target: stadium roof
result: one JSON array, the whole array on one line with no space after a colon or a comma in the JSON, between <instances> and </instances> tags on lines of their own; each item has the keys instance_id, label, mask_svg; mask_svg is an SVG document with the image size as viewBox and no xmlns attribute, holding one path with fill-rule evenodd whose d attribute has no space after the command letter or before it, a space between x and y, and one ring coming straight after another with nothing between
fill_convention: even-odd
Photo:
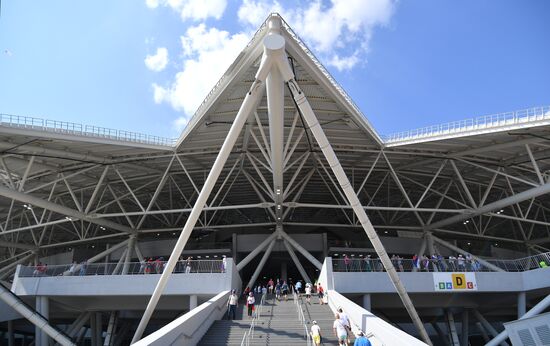
<instances>
[{"instance_id":1,"label":"stadium roof","mask_svg":"<svg viewBox=\"0 0 550 346\"><path fill-rule=\"evenodd\" d=\"M550 171L550 106L473 119L385 136L379 135L359 109L288 25L284 24L282 32L286 40L286 49L297 79L376 228L387 230L433 231L451 239L497 240L513 245L538 249L550 242L549 199L546 192ZM93 126L2 114L0 128L0 181L1 244L4 256L37 248L53 248L139 233L146 237L180 230L243 100L253 81L263 49L261 42L267 31L265 23L214 87L177 140ZM268 231L275 223L273 211L275 207L270 180L269 140L267 103L265 95L247 122L224 169L197 230ZM335 179L289 95L285 89L285 114L284 224L290 232L330 230L332 237L346 237L359 227L340 190L333 183Z\"/></svg>"}]
</instances>

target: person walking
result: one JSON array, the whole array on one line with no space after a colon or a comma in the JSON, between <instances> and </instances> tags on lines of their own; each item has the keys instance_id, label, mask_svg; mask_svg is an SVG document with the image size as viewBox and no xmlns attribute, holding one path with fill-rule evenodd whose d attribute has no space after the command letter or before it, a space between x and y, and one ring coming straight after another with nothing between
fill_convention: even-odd
<instances>
[{"instance_id":1,"label":"person walking","mask_svg":"<svg viewBox=\"0 0 550 346\"><path fill-rule=\"evenodd\" d=\"M342 322L338 313L334 315L335 319L333 323L333 330L334 334L337 338L338 341L338 345L344 345L349 346L349 345L347 341L347 331L345 327Z\"/></svg>"},{"instance_id":2,"label":"person walking","mask_svg":"<svg viewBox=\"0 0 550 346\"><path fill-rule=\"evenodd\" d=\"M315 346L320 346L321 342L321 330L316 321L314 321L316 320L312 321L311 332L310 332L312 339L313 342Z\"/></svg>"},{"instance_id":3,"label":"person walking","mask_svg":"<svg viewBox=\"0 0 550 346\"><path fill-rule=\"evenodd\" d=\"M270 280L268 282L268 288L269 294L273 294L274 284L274 282L272 278L270 278Z\"/></svg>"},{"instance_id":4,"label":"person walking","mask_svg":"<svg viewBox=\"0 0 550 346\"><path fill-rule=\"evenodd\" d=\"M306 301L310 306L311 304L311 294L312 288L310 283L307 283L305 287L305 291Z\"/></svg>"},{"instance_id":5,"label":"person walking","mask_svg":"<svg viewBox=\"0 0 550 346\"><path fill-rule=\"evenodd\" d=\"M350 341L351 328L351 324L348 315L345 313L344 313L342 308L338 308L338 313L340 317L340 319L346 330L347 340L348 345Z\"/></svg>"},{"instance_id":6,"label":"person walking","mask_svg":"<svg viewBox=\"0 0 550 346\"><path fill-rule=\"evenodd\" d=\"M289 300L288 299L288 285L285 280L284 282L283 280L283 283L281 287L283 298L284 296L285 301Z\"/></svg>"},{"instance_id":7,"label":"person walking","mask_svg":"<svg viewBox=\"0 0 550 346\"><path fill-rule=\"evenodd\" d=\"M279 281L278 280L275 286L275 298L278 300L280 300L281 294L281 285Z\"/></svg>"},{"instance_id":8,"label":"person walking","mask_svg":"<svg viewBox=\"0 0 550 346\"><path fill-rule=\"evenodd\" d=\"M247 298L247 308L248 316L251 317L254 311L255 300L253 292L250 292L248 297Z\"/></svg>"},{"instance_id":9,"label":"person walking","mask_svg":"<svg viewBox=\"0 0 550 346\"><path fill-rule=\"evenodd\" d=\"M362 330L358 330L358 331L356 334L356 338L354 344L354 346L372 346L371 342L367 338Z\"/></svg>"},{"instance_id":10,"label":"person walking","mask_svg":"<svg viewBox=\"0 0 550 346\"><path fill-rule=\"evenodd\" d=\"M229 295L228 304L228 319L232 320L236 318L236 310L238 306L238 296L235 289L233 289L230 296Z\"/></svg>"},{"instance_id":11,"label":"person walking","mask_svg":"<svg viewBox=\"0 0 550 346\"><path fill-rule=\"evenodd\" d=\"M319 283L317 287L317 291L320 305L324 305L324 290L321 284Z\"/></svg>"},{"instance_id":12,"label":"person walking","mask_svg":"<svg viewBox=\"0 0 550 346\"><path fill-rule=\"evenodd\" d=\"M227 268L227 260L226 255L222 255L222 263L221 272L224 273L226 272Z\"/></svg>"}]
</instances>

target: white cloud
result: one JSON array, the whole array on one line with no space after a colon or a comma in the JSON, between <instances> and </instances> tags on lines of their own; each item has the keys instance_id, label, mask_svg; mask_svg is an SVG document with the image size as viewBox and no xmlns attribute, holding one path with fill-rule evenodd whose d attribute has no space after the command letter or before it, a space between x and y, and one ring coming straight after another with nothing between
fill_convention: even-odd
<instances>
[{"instance_id":1,"label":"white cloud","mask_svg":"<svg viewBox=\"0 0 550 346\"><path fill-rule=\"evenodd\" d=\"M189 118L184 116L179 117L173 121L173 128L176 132L181 133L188 123L189 122Z\"/></svg>"},{"instance_id":2,"label":"white cloud","mask_svg":"<svg viewBox=\"0 0 550 346\"><path fill-rule=\"evenodd\" d=\"M159 5L159 0L146 0L146 6L150 8L157 8Z\"/></svg>"},{"instance_id":3,"label":"white cloud","mask_svg":"<svg viewBox=\"0 0 550 346\"><path fill-rule=\"evenodd\" d=\"M164 87L153 84L155 103L168 102L176 111L183 111L185 119L189 119L212 88L249 41L250 37L244 33L231 34L225 31L214 28L207 29L203 23L188 29L185 35L181 37L184 60L182 70L177 73L172 83ZM173 124L184 124L183 120L179 119Z\"/></svg>"},{"instance_id":4,"label":"white cloud","mask_svg":"<svg viewBox=\"0 0 550 346\"><path fill-rule=\"evenodd\" d=\"M375 28L388 25L395 10L397 0L317 0L294 3L285 8L278 0L243 0L238 10L238 20L244 26L239 32L233 33L213 27L208 27L204 22L187 28L185 35L180 37L182 50L181 69L170 82L163 85L153 84L153 98L156 103L169 103L174 110L184 113L173 122L173 129L179 132L186 126L190 118L215 84L246 45L253 33L271 12L279 12L300 37L318 54L322 61L340 71L349 70L366 61L365 55L368 51L370 39ZM180 14L182 20L204 21L209 18L221 18L227 5L226 0L195 1L191 0L146 0L149 7L160 6L168 7Z\"/></svg>"},{"instance_id":5,"label":"white cloud","mask_svg":"<svg viewBox=\"0 0 550 346\"><path fill-rule=\"evenodd\" d=\"M359 61L357 54L353 54L353 55L345 57L341 57L337 55L335 55L330 59L328 63L338 69L339 71L348 70L352 69Z\"/></svg>"},{"instance_id":6,"label":"white cloud","mask_svg":"<svg viewBox=\"0 0 550 346\"><path fill-rule=\"evenodd\" d=\"M362 60L360 56L368 51L368 45L374 28L378 26L384 26L388 25L396 7L396 0L332 0L328 5L319 0L315 0L303 6L293 6L285 9L277 0L243 0L243 4L239 7L238 16L241 23L256 27L262 23L270 12L278 12L308 45L321 56L322 60L328 61L328 65L334 66L339 70L351 69ZM351 46L353 51L348 51Z\"/></svg>"},{"instance_id":7,"label":"white cloud","mask_svg":"<svg viewBox=\"0 0 550 346\"><path fill-rule=\"evenodd\" d=\"M182 20L191 19L196 21L211 18L221 19L227 5L227 0L146 0L146 5L150 8L157 8L159 5L168 7L180 14Z\"/></svg>"},{"instance_id":8,"label":"white cloud","mask_svg":"<svg viewBox=\"0 0 550 346\"><path fill-rule=\"evenodd\" d=\"M145 61L145 65L151 70L157 72L161 71L167 66L168 60L168 52L166 48L162 47L158 48L155 55L147 55L144 61Z\"/></svg>"}]
</instances>

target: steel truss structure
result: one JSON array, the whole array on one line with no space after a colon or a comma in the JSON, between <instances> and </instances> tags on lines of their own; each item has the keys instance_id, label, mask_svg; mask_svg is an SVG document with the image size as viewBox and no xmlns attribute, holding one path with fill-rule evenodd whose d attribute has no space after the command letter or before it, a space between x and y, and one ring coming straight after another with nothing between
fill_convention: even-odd
<instances>
[{"instance_id":1,"label":"steel truss structure","mask_svg":"<svg viewBox=\"0 0 550 346\"><path fill-rule=\"evenodd\" d=\"M271 15L205 100L176 143L156 140L151 142L106 134L87 135L70 128L44 128L18 121L0 124L0 278L6 279L12 274L17 263L24 263L74 247L109 243L127 247L126 263L139 251L138 242L162 238L176 238L186 225L187 232L179 253L187 241L221 241L231 238L231 233L257 233L278 234L292 255L294 248L311 261L319 261L290 238L289 234L325 232L333 239L367 239L361 230L369 219L375 231L398 237L398 231L416 232L441 244L449 244L476 253L485 251L488 244L524 252L550 252L550 124L550 107L531 109L533 120L516 124L504 123L483 129L466 127L451 132L391 137L391 141L385 141L289 26L282 20L278 35L284 38L284 59L278 58L277 63L287 62L289 68L279 67L280 74L269 74L262 67L269 52L262 55L267 36L274 35L268 22L279 16ZM266 249L266 257L273 247L273 238L260 247L254 255ZM304 96L310 107L310 111L300 102ZM229 133L233 143L224 148ZM328 143L336 156L326 152ZM217 162L219 152L226 157ZM368 235L374 245L377 238ZM243 259L244 266L252 258Z\"/></svg>"}]
</instances>

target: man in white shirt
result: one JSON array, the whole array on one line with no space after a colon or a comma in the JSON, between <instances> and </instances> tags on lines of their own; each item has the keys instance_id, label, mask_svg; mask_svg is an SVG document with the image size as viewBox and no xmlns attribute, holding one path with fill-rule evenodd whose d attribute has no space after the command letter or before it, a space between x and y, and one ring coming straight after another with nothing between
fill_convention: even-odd
<instances>
[{"instance_id":1,"label":"man in white shirt","mask_svg":"<svg viewBox=\"0 0 550 346\"><path fill-rule=\"evenodd\" d=\"M350 342L349 337L350 332L351 334L351 324L348 315L345 313L344 313L342 308L338 308L338 313L340 317L340 319L343 325L346 330L347 336L347 340L348 344Z\"/></svg>"},{"instance_id":2,"label":"man in white shirt","mask_svg":"<svg viewBox=\"0 0 550 346\"><path fill-rule=\"evenodd\" d=\"M232 290L230 297L229 295L228 304L228 308L229 306L228 313L228 318L231 319L235 319L236 317L236 309L238 306L238 295L236 294L236 290Z\"/></svg>"},{"instance_id":3,"label":"man in white shirt","mask_svg":"<svg viewBox=\"0 0 550 346\"><path fill-rule=\"evenodd\" d=\"M335 320L333 323L333 331L338 340L338 344L340 345L344 345L348 346L349 345L347 339L347 331L338 313L336 313L335 316Z\"/></svg>"},{"instance_id":4,"label":"man in white shirt","mask_svg":"<svg viewBox=\"0 0 550 346\"><path fill-rule=\"evenodd\" d=\"M306 302L311 305L311 293L312 289L311 284L306 284L305 291L306 298Z\"/></svg>"},{"instance_id":5,"label":"man in white shirt","mask_svg":"<svg viewBox=\"0 0 550 346\"><path fill-rule=\"evenodd\" d=\"M319 346L321 343L321 330L316 321L312 321L313 325L311 327L311 334L313 342L316 345L314 346Z\"/></svg>"}]
</instances>

